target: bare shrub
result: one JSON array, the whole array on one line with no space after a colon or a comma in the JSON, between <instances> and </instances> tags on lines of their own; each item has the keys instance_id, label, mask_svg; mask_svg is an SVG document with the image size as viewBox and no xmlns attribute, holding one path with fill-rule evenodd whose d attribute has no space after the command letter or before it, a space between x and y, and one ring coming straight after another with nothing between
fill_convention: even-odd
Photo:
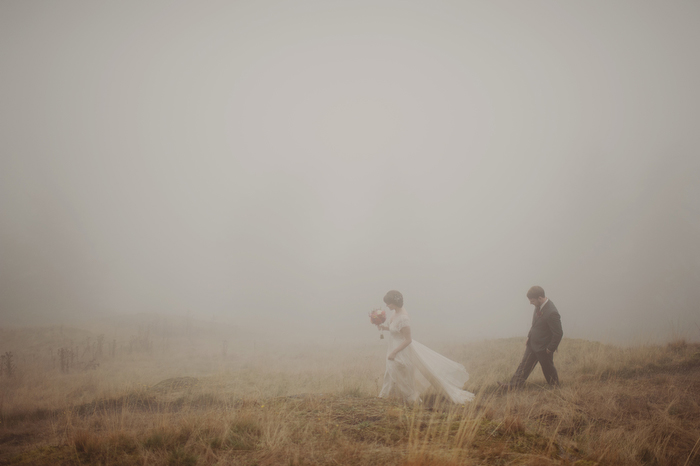
<instances>
[{"instance_id":1,"label":"bare shrub","mask_svg":"<svg viewBox=\"0 0 700 466\"><path fill-rule=\"evenodd\" d=\"M15 374L16 369L15 356L13 352L9 351L4 354L0 356L0 376L13 377Z\"/></svg>"}]
</instances>

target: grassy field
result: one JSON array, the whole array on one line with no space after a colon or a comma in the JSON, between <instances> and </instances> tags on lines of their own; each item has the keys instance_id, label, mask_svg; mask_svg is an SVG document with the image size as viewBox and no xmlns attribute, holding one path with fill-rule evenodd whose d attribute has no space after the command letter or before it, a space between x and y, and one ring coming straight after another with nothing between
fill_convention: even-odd
<instances>
[{"instance_id":1,"label":"grassy field","mask_svg":"<svg viewBox=\"0 0 700 466\"><path fill-rule=\"evenodd\" d=\"M203 329L194 331L159 325L111 335L61 327L0 330L0 349L3 369L0 378L0 464L202 465L207 464L265 465L390 465L651 465L700 466L700 346L680 340L663 345L620 347L582 340L564 339L555 358L563 385L558 389L546 389L539 367L522 391L504 394L496 391L496 380L508 381L522 354L524 338L432 347L466 366L472 377L465 387L477 395L475 402L462 407L446 403L436 394L426 394L422 404L409 405L377 398L383 375L385 350L382 345L276 348L243 346Z\"/></svg>"}]
</instances>

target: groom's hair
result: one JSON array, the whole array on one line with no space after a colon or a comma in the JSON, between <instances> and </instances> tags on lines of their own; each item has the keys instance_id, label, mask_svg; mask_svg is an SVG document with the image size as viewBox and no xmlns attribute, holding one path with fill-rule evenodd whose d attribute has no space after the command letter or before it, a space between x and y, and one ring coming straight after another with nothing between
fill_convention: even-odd
<instances>
[{"instance_id":1,"label":"groom's hair","mask_svg":"<svg viewBox=\"0 0 700 466\"><path fill-rule=\"evenodd\" d=\"M535 299L541 297L545 297L545 293L543 288L539 286L533 286L528 290L527 294L527 298L530 299Z\"/></svg>"},{"instance_id":2,"label":"groom's hair","mask_svg":"<svg viewBox=\"0 0 700 466\"><path fill-rule=\"evenodd\" d=\"M403 296L399 291L395 290L389 290L386 294L382 300L387 304L393 304L399 307L403 307Z\"/></svg>"}]
</instances>

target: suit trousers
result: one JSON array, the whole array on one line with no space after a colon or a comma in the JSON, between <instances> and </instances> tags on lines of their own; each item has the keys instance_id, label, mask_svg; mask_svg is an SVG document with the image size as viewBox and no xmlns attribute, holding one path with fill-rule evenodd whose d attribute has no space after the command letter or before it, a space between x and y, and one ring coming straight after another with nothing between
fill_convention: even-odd
<instances>
[{"instance_id":1,"label":"suit trousers","mask_svg":"<svg viewBox=\"0 0 700 466\"><path fill-rule=\"evenodd\" d=\"M509 384L512 387L519 387L523 385L538 362L539 362L546 380L550 386L554 386L559 385L558 373L553 363L553 353L547 353L546 349L538 352L533 351L528 343L523 358Z\"/></svg>"}]
</instances>

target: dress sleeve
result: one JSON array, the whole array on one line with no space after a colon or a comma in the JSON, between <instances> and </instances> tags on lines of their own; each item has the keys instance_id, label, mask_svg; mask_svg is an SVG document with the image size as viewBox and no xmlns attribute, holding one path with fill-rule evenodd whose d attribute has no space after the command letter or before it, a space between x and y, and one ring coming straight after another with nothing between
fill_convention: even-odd
<instances>
[{"instance_id":1,"label":"dress sleeve","mask_svg":"<svg viewBox=\"0 0 700 466\"><path fill-rule=\"evenodd\" d=\"M400 331L403 327L409 326L410 328L410 322L409 318L405 316L401 316L395 323L395 327L396 331Z\"/></svg>"}]
</instances>

